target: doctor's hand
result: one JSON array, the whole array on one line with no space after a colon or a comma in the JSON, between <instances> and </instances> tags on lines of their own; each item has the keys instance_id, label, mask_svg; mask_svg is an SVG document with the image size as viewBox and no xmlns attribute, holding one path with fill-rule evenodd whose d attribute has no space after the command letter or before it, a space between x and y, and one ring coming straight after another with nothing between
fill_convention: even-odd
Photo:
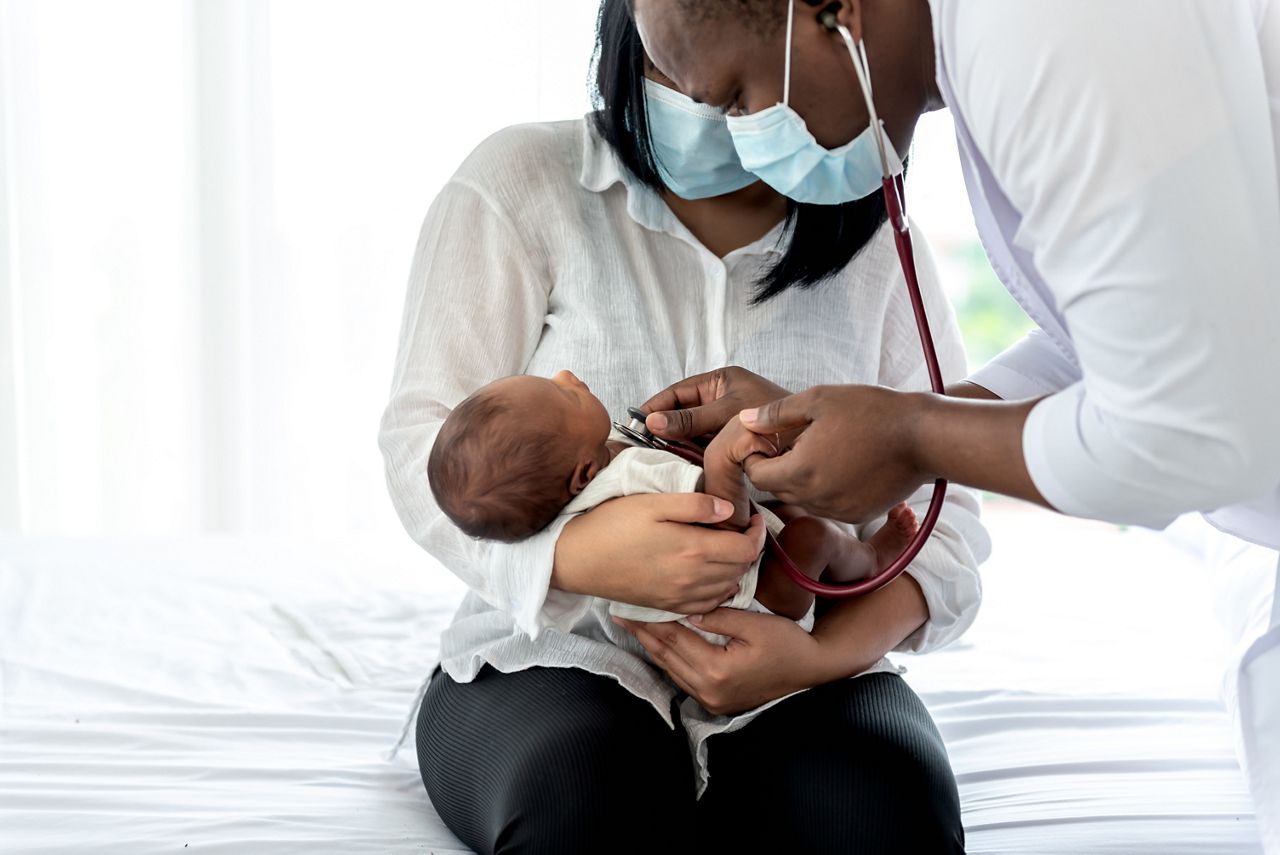
<instances>
[{"instance_id":1,"label":"doctor's hand","mask_svg":"<svg viewBox=\"0 0 1280 855\"><path fill-rule=\"evenodd\" d=\"M686 614L697 614L713 609L737 592L739 581L762 551L765 533L763 518L756 514L744 532L717 530L704 527L726 521L733 513L732 503L702 493L674 493L670 494L638 494L610 500L573 519L563 529L556 543L551 586L560 590Z\"/></svg>"},{"instance_id":2,"label":"doctor's hand","mask_svg":"<svg viewBox=\"0 0 1280 855\"><path fill-rule=\"evenodd\" d=\"M757 488L772 493L783 502L799 505L812 514L858 524L881 515L925 483L939 478L1049 506L1029 475L1021 442L1026 420L1039 399L1003 402L975 384L958 384L945 396L860 385L819 386L740 414L742 425L766 438L781 434L783 453L771 459L757 453L743 461L747 476Z\"/></svg>"},{"instance_id":3,"label":"doctor's hand","mask_svg":"<svg viewBox=\"0 0 1280 855\"><path fill-rule=\"evenodd\" d=\"M640 409L649 414L646 425L656 435L663 438L689 440L714 435L743 409L760 405L788 395L789 391L741 367L727 367L687 378L663 390L641 405Z\"/></svg>"},{"instance_id":4,"label":"doctor's hand","mask_svg":"<svg viewBox=\"0 0 1280 855\"><path fill-rule=\"evenodd\" d=\"M682 689L713 714L729 715L749 710L776 699L847 675L832 671L818 639L787 618L732 609L718 609L693 620L704 629L731 637L727 647L715 646L679 623L646 623L613 618L634 635L652 659Z\"/></svg>"},{"instance_id":5,"label":"doctor's hand","mask_svg":"<svg viewBox=\"0 0 1280 855\"><path fill-rule=\"evenodd\" d=\"M748 477L757 488L772 493L783 502L799 505L812 514L853 523L863 523L882 514L905 499L930 478L915 460L913 439L919 395L870 386L846 385L816 387L739 414L744 427L765 437L792 438L778 457L751 456L743 464Z\"/></svg>"}]
</instances>

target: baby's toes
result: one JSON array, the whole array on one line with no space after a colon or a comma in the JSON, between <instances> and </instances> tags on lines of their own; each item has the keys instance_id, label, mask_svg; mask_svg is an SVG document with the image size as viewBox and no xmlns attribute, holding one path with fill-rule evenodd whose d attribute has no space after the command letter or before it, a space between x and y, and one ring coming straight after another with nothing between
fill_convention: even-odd
<instances>
[{"instance_id":1,"label":"baby's toes","mask_svg":"<svg viewBox=\"0 0 1280 855\"><path fill-rule=\"evenodd\" d=\"M915 513L907 504L903 503L892 508L888 515L888 523L904 536L913 536L918 529L918 521Z\"/></svg>"}]
</instances>

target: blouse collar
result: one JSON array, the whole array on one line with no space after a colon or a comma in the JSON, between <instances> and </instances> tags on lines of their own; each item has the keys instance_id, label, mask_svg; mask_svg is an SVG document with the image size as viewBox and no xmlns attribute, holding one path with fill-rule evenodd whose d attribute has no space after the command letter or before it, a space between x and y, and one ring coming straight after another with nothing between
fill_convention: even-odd
<instances>
[{"instance_id":1,"label":"blouse collar","mask_svg":"<svg viewBox=\"0 0 1280 855\"><path fill-rule=\"evenodd\" d=\"M652 231L669 234L694 245L704 251L708 251L679 220L656 192L639 181L622 163L610 146L598 135L589 113L582 122L582 166L579 177L580 185L589 192L602 193L620 182L626 189L628 215L639 225ZM732 251L726 258L769 254L780 255L784 223L778 223L774 228L752 243Z\"/></svg>"}]
</instances>

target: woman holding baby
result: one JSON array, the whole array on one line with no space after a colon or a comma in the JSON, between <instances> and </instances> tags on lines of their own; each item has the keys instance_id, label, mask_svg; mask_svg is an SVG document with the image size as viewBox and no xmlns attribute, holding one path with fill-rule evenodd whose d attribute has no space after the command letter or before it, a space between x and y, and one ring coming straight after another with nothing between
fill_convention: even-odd
<instances>
[{"instance_id":1,"label":"woman holding baby","mask_svg":"<svg viewBox=\"0 0 1280 855\"><path fill-rule=\"evenodd\" d=\"M717 497L695 492L626 494L514 542L470 538L439 507L427 479L427 459L450 411L480 388L510 374L554 378L565 368L582 378L613 419L638 403L687 437L713 434L737 412L821 384L866 383L913 391L928 387L913 319L879 200L823 207L791 203L741 168L718 113L693 102L649 65L625 0L604 0L599 21L595 113L582 120L509 128L480 145L432 204L415 254L392 393L380 437L391 495L410 535L471 589L441 641L441 665L429 680L417 719L417 748L424 782L438 812L460 839L478 851L779 851L961 852L963 839L954 775L930 715L884 655L937 649L964 633L982 597L977 568L989 549L973 493L953 489L934 535L905 575L876 593L820 611L811 632L784 617L716 607L731 597L764 545L759 516L742 532L716 528L733 510ZM701 627L731 640L720 648L687 631L649 659L641 643L659 624L619 624L609 619L609 602L702 616ZM952 382L966 373L959 335L926 248L918 247L920 275L945 375ZM869 539L884 519L848 533Z\"/></svg>"}]
</instances>

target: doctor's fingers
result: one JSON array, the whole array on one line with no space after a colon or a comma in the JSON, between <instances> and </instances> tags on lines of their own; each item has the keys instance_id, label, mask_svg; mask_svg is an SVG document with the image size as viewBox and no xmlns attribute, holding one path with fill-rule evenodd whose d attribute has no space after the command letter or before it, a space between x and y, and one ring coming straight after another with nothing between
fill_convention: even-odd
<instances>
[{"instance_id":1,"label":"doctor's fingers","mask_svg":"<svg viewBox=\"0 0 1280 855\"><path fill-rule=\"evenodd\" d=\"M708 448L707 457L711 457L713 448L724 453L731 462L740 466L752 456L761 455L767 458L777 456L782 450L778 435L766 436L752 432L739 423L729 422Z\"/></svg>"},{"instance_id":2,"label":"doctor's fingers","mask_svg":"<svg viewBox=\"0 0 1280 855\"><path fill-rule=\"evenodd\" d=\"M789 432L804 428L814 420L821 410L825 387L814 387L805 391L772 401L756 408L744 410L739 413L740 420L751 431L766 436Z\"/></svg>"},{"instance_id":3,"label":"doctor's fingers","mask_svg":"<svg viewBox=\"0 0 1280 855\"><path fill-rule=\"evenodd\" d=\"M739 366L727 366L680 381L649 400L641 409L654 414L648 425L652 431L671 438L689 438L716 433L742 409L785 397L789 390L753 372ZM658 427L662 421L670 422L664 427Z\"/></svg>"},{"instance_id":4,"label":"doctor's fingers","mask_svg":"<svg viewBox=\"0 0 1280 855\"><path fill-rule=\"evenodd\" d=\"M737 413L741 405L726 398L702 405L689 408L655 411L646 419L646 426L657 435L670 439L688 439L717 434Z\"/></svg>"},{"instance_id":5,"label":"doctor's fingers","mask_svg":"<svg viewBox=\"0 0 1280 855\"><path fill-rule=\"evenodd\" d=\"M714 400L717 396L713 376L714 372L707 372L678 381L652 396L638 408L645 412L650 413L696 407Z\"/></svg>"},{"instance_id":6,"label":"doctor's fingers","mask_svg":"<svg viewBox=\"0 0 1280 855\"><path fill-rule=\"evenodd\" d=\"M818 493L817 474L818 468L815 461L810 460L806 443L799 443L796 447L776 457L754 455L745 459L743 465L747 477L757 489L770 493L784 503L798 505L811 512L817 512L815 506L822 498Z\"/></svg>"}]
</instances>

